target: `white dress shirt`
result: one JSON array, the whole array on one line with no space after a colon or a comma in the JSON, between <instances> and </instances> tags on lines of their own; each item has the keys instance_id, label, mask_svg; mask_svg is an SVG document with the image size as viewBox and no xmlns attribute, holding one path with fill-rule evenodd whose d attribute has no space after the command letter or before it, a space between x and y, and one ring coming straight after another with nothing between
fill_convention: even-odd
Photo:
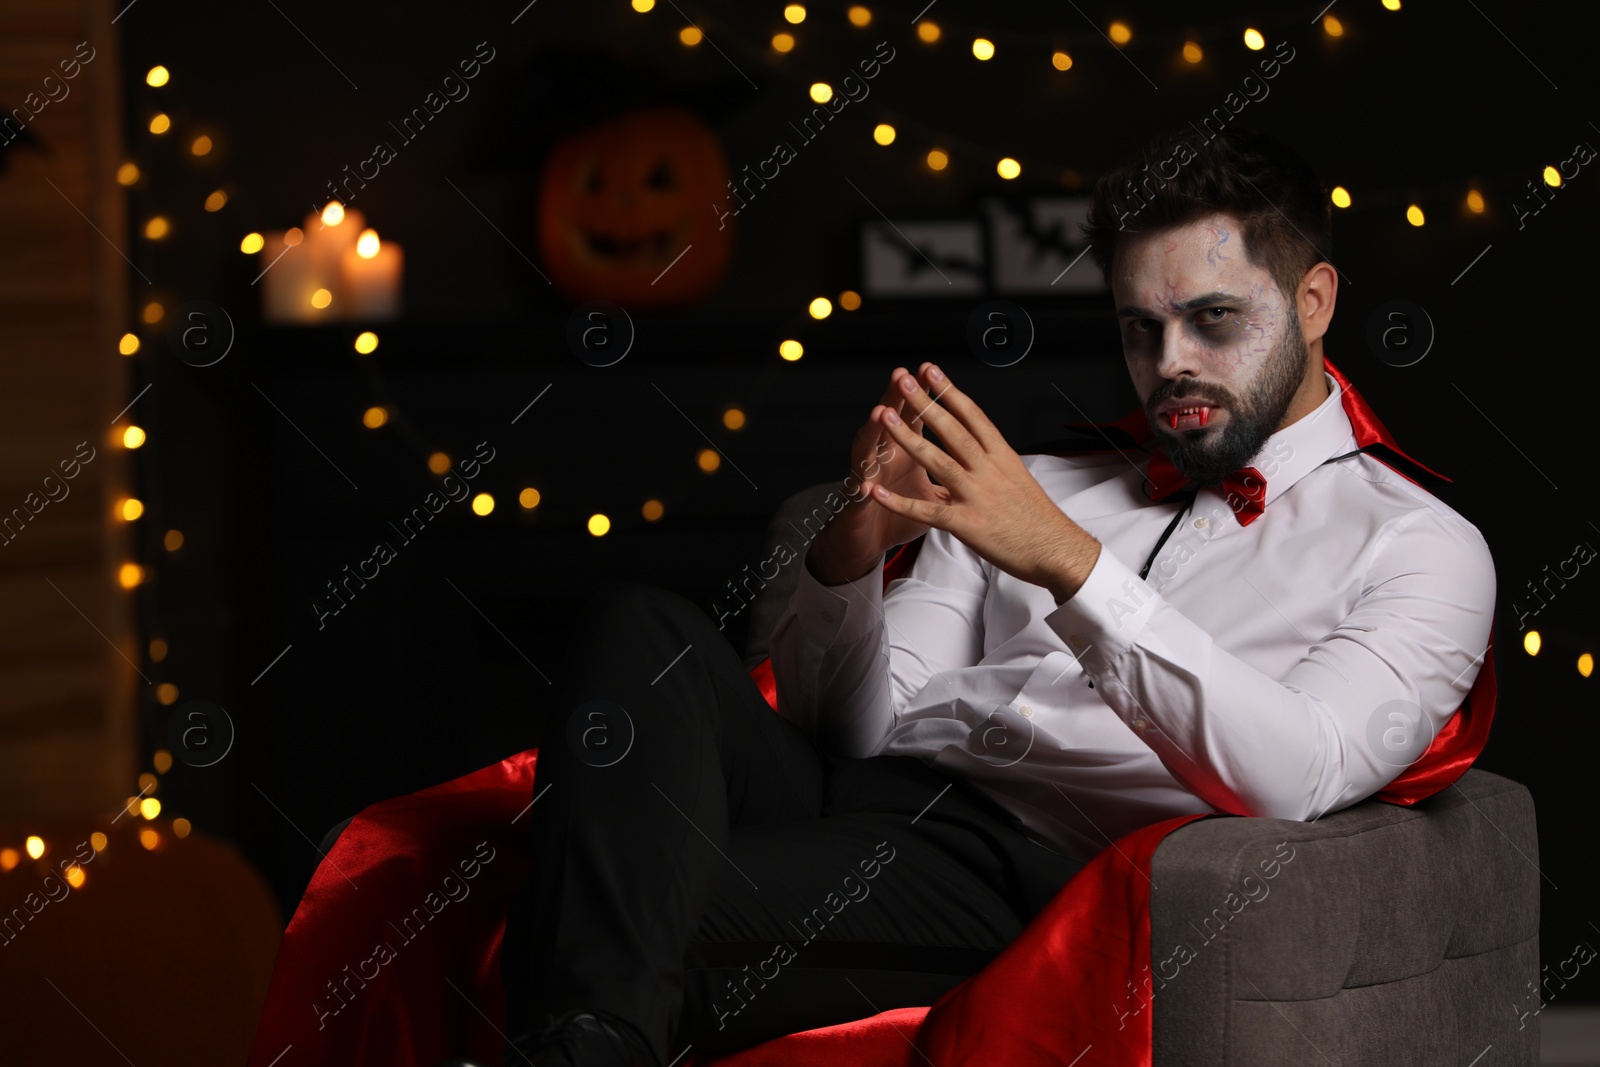
<instances>
[{"instance_id":1,"label":"white dress shirt","mask_svg":"<svg viewBox=\"0 0 1600 1067\"><path fill-rule=\"evenodd\" d=\"M909 572L884 588L879 568L850 583L823 587L800 559L799 585L771 634L770 653L781 713L828 750L850 757L913 755L976 785L1012 813L1030 836L1083 863L1127 832L1174 815L1214 811L1308 821L1381 790L1415 759L1463 701L1482 664L1497 595L1493 559L1479 529L1441 501L1368 454L1322 463L1358 447L1335 379L1324 371L1331 394L1315 411L1273 435L1252 463L1266 478L1265 512L1243 527L1218 489L1201 489L1142 580L1138 571L1188 494L1153 503L1141 491L1148 456L1138 452L1021 458L1049 496L1103 546L1081 590L1058 607L1050 591L1000 571L944 530L929 530Z\"/></svg>"}]
</instances>

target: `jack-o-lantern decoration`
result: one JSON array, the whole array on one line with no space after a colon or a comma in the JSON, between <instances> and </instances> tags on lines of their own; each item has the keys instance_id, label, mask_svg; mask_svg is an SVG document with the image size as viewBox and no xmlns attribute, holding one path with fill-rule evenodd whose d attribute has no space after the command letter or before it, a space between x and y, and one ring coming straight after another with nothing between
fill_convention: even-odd
<instances>
[{"instance_id":1,"label":"jack-o-lantern decoration","mask_svg":"<svg viewBox=\"0 0 1600 1067\"><path fill-rule=\"evenodd\" d=\"M693 111L667 105L628 112L564 138L553 145L543 169L537 213L541 255L552 281L567 297L577 300L609 300L629 308L664 308L691 305L709 296L723 279L733 249L733 218L714 209L727 201L728 172L723 151L713 131Z\"/></svg>"}]
</instances>

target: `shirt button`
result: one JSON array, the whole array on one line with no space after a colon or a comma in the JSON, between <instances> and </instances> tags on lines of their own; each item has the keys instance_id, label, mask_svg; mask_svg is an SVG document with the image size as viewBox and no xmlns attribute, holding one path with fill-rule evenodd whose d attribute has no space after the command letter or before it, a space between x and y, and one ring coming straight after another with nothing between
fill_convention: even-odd
<instances>
[{"instance_id":1,"label":"shirt button","mask_svg":"<svg viewBox=\"0 0 1600 1067\"><path fill-rule=\"evenodd\" d=\"M1202 516L1195 519L1193 522L1194 527L1198 529L1206 529L1209 525L1209 517Z\"/></svg>"},{"instance_id":2,"label":"shirt button","mask_svg":"<svg viewBox=\"0 0 1600 1067\"><path fill-rule=\"evenodd\" d=\"M825 611L820 614L824 621L831 623L835 621L835 617L832 612Z\"/></svg>"},{"instance_id":3,"label":"shirt button","mask_svg":"<svg viewBox=\"0 0 1600 1067\"><path fill-rule=\"evenodd\" d=\"M1147 725L1147 720L1141 717L1135 717L1132 723L1133 729L1137 732L1143 732Z\"/></svg>"},{"instance_id":4,"label":"shirt button","mask_svg":"<svg viewBox=\"0 0 1600 1067\"><path fill-rule=\"evenodd\" d=\"M1031 706L1025 705L1020 706L1020 712L1023 717L1031 717L1033 713Z\"/></svg>"}]
</instances>

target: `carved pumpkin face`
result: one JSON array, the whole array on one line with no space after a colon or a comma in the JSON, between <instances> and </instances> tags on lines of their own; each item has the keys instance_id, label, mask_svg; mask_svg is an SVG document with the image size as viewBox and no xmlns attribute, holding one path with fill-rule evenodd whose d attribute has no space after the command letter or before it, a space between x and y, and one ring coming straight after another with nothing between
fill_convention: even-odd
<instances>
[{"instance_id":1,"label":"carved pumpkin face","mask_svg":"<svg viewBox=\"0 0 1600 1067\"><path fill-rule=\"evenodd\" d=\"M718 138L696 114L679 107L655 107L624 114L566 138L554 145L543 170L537 211L541 254L552 281L572 300L610 300L626 307L661 308L692 304L708 296L724 277L732 249L732 216L720 223L714 205L726 205L728 173Z\"/></svg>"}]
</instances>

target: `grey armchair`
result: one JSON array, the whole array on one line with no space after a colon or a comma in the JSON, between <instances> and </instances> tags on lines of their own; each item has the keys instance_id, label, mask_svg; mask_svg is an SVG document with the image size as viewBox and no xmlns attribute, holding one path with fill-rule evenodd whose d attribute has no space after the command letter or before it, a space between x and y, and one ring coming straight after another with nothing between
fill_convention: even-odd
<instances>
[{"instance_id":1,"label":"grey armchair","mask_svg":"<svg viewBox=\"0 0 1600 1067\"><path fill-rule=\"evenodd\" d=\"M1132 1017L1149 1005L1151 988L1161 1004L1152 1024L1157 1067L1280 1067L1284 1064L1332 1064L1344 1067L1504 1064L1535 1066L1539 1058L1539 862L1533 800L1524 785L1472 768L1457 783L1412 808L1370 799L1309 823L1257 818L1209 818L1188 824L1166 837L1153 857L1150 988L1108 992L1108 1009ZM753 667L766 657L768 639L795 586L806 545L830 514L824 502L832 483L804 489L784 502L765 531L762 559L771 559L782 541L798 556L757 591L749 610L745 665Z\"/></svg>"}]
</instances>

